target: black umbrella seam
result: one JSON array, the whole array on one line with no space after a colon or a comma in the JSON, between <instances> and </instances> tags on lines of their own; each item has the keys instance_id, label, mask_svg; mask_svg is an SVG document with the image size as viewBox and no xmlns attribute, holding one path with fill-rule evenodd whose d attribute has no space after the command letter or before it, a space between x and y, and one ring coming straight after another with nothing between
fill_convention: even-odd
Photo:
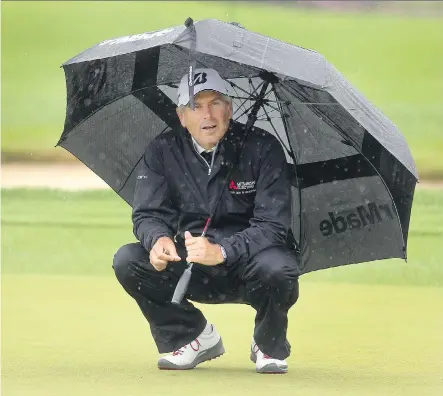
<instances>
[{"instance_id":1,"label":"black umbrella seam","mask_svg":"<svg viewBox=\"0 0 443 396\"><path fill-rule=\"evenodd\" d=\"M302 206L301 190L297 170L297 165L298 161L296 153L291 146L291 140L288 133L289 126L287 124L287 120L284 116L282 120L283 121L283 125L288 139L288 143L293 153L294 167L293 167L295 174L297 185L296 187L298 191L299 201L299 234L298 249L299 253L302 253L302 224L301 220ZM280 103L275 104L280 107L280 111L283 115L283 110ZM278 92L275 91L276 98L279 98ZM300 259L300 266L302 263ZM292 186L292 179L291 184ZM295 240L295 235L294 238Z\"/></svg>"}]
</instances>

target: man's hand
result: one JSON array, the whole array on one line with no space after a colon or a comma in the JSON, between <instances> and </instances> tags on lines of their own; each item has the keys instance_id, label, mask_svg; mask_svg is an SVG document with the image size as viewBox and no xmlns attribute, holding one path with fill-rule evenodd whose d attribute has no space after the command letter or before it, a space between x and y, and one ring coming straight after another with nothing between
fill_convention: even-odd
<instances>
[{"instance_id":1,"label":"man's hand","mask_svg":"<svg viewBox=\"0 0 443 396\"><path fill-rule=\"evenodd\" d=\"M185 245L188 253L187 260L189 262L199 263L205 265L212 266L217 265L223 263L224 259L222 254L220 245L210 243L206 237L193 237L189 231L186 231L184 235L185 237Z\"/></svg>"},{"instance_id":2,"label":"man's hand","mask_svg":"<svg viewBox=\"0 0 443 396\"><path fill-rule=\"evenodd\" d=\"M168 262L173 261L179 261L182 259L178 256L175 245L172 239L168 237L160 237L156 242L152 248L150 252L150 262L157 271L162 271L167 267Z\"/></svg>"}]
</instances>

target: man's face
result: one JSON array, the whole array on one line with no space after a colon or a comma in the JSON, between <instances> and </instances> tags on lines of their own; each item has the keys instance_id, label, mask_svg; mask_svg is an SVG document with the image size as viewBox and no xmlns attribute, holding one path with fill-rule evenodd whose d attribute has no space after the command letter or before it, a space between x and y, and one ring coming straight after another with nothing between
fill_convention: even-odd
<instances>
[{"instance_id":1,"label":"man's face","mask_svg":"<svg viewBox=\"0 0 443 396\"><path fill-rule=\"evenodd\" d=\"M230 120L232 116L232 104L226 102L218 92L208 90L198 93L194 98L195 109L193 110L187 105L183 113L177 112L181 123L189 132L200 145L206 149L211 149L225 134L228 128Z\"/></svg>"}]
</instances>

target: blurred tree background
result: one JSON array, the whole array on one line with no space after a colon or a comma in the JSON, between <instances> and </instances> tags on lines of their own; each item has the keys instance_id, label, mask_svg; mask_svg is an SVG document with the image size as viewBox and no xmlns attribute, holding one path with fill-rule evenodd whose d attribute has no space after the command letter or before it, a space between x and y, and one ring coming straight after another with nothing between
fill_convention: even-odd
<instances>
[{"instance_id":1,"label":"blurred tree background","mask_svg":"<svg viewBox=\"0 0 443 396\"><path fill-rule=\"evenodd\" d=\"M66 102L64 73L61 64L78 53L106 39L160 29L181 24L189 15L196 20L208 18L239 22L248 29L297 45L313 49L321 53L343 73L351 82L398 126L408 141L417 164L421 178L443 179L443 162L440 157L443 149L443 3L430 1L318 1L202 2L106 2L94 1L68 2L10 1L2 3L2 120L2 162L21 161L72 161L73 157L62 149L54 147L63 128Z\"/></svg>"}]
</instances>

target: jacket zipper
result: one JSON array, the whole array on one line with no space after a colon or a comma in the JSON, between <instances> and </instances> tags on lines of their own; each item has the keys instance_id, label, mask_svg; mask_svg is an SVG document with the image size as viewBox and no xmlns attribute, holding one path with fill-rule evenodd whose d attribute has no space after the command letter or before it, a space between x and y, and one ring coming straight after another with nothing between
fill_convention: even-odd
<instances>
[{"instance_id":1,"label":"jacket zipper","mask_svg":"<svg viewBox=\"0 0 443 396\"><path fill-rule=\"evenodd\" d=\"M207 166L208 166L208 176L211 175L212 170L215 156L216 152L216 150L213 150L212 155L211 162L210 166L204 157L199 153L199 155Z\"/></svg>"}]
</instances>

